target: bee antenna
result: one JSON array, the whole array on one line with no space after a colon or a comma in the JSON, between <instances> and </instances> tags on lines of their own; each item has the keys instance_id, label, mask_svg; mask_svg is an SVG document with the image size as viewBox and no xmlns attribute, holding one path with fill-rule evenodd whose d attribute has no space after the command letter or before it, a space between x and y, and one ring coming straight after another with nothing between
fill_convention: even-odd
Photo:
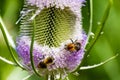
<instances>
[{"instance_id":1,"label":"bee antenna","mask_svg":"<svg viewBox=\"0 0 120 80\"><path fill-rule=\"evenodd\" d=\"M78 39L76 39L75 41L76 43Z\"/></svg>"},{"instance_id":2,"label":"bee antenna","mask_svg":"<svg viewBox=\"0 0 120 80\"><path fill-rule=\"evenodd\" d=\"M74 43L74 42L70 37L71 42Z\"/></svg>"}]
</instances>

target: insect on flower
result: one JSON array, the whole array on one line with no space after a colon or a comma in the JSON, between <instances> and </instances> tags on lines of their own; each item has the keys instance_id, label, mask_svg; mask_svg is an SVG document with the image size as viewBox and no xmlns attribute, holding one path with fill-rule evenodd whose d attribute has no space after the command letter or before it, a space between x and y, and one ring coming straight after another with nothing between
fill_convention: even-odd
<instances>
[{"instance_id":1,"label":"insect on flower","mask_svg":"<svg viewBox=\"0 0 120 80\"><path fill-rule=\"evenodd\" d=\"M73 73L77 71L78 70L83 70L97 67L104 64L109 61L117 57L117 55L97 65L90 66L86 67L81 67L81 65L80 65L88 54L84 56L85 52L85 48L90 36L90 34L87 36L82 27L82 22L81 7L82 7L85 0L26 0L25 4L22 11L21 12L21 18L17 21L19 22L20 20L20 30L19 35L16 40L16 46L14 46L14 48L17 52L20 60L20 64L14 59L17 65L21 67L23 69L30 72L35 73L41 77L41 76L45 76L49 80L62 80L66 78L69 73ZM15 64L8 61L3 58L0 57L0 59L10 64ZM96 41L99 36L99 33L94 39L92 44ZM89 45L91 46L86 49L89 51L93 45ZM4 27L1 17L0 18L0 24L1 22ZM7 30L1 28L4 33ZM11 49L11 55L13 55ZM71 42L68 41L71 40ZM100 22L103 23L105 22ZM74 53L76 54L71 54Z\"/></svg>"},{"instance_id":2,"label":"insect on flower","mask_svg":"<svg viewBox=\"0 0 120 80\"><path fill-rule=\"evenodd\" d=\"M47 67L48 66L52 64L53 64L53 60L55 60L51 57L48 57L43 60L44 61L38 62L40 63L36 66L39 68L46 69Z\"/></svg>"},{"instance_id":3,"label":"insect on flower","mask_svg":"<svg viewBox=\"0 0 120 80\"><path fill-rule=\"evenodd\" d=\"M87 36L82 27L82 23L81 22L82 18L81 13L81 7L82 7L85 0L27 0L24 7L23 8L20 20L20 31L17 41L16 39L17 46L16 50L17 50L19 56L24 67L27 69L29 68L30 72L34 70L30 67L33 65L29 66L26 65L30 62L31 62L30 51L30 46L32 41L31 38L34 35L34 41L33 52L32 52L35 69L38 71L38 74L43 75L52 75L51 72L56 74L53 75L56 75L60 73L61 75L66 75L71 72L75 70L81 62L82 58L83 60L85 43L86 42ZM71 54L75 52L78 52L75 54ZM71 42L68 40L72 39ZM42 60L39 59L43 58ZM41 56L44 56L44 59L43 57ZM62 77L64 78L66 76ZM60 71L58 70L61 69ZM45 71L47 70L48 72ZM34 30L34 34L33 33Z\"/></svg>"},{"instance_id":4,"label":"insect on flower","mask_svg":"<svg viewBox=\"0 0 120 80\"><path fill-rule=\"evenodd\" d=\"M70 43L66 45L65 44L65 49L71 52L76 52L80 50L81 48L81 43L79 41L78 43L76 39L74 42L71 38L71 42L73 43Z\"/></svg>"}]
</instances>

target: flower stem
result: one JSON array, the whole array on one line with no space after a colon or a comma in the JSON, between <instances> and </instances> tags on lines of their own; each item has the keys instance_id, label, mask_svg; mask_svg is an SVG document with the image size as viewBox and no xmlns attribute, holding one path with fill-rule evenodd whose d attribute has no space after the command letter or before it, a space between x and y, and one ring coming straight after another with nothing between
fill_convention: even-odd
<instances>
[{"instance_id":1,"label":"flower stem","mask_svg":"<svg viewBox=\"0 0 120 80\"><path fill-rule=\"evenodd\" d=\"M93 0L90 0L90 27L89 25L88 35L85 46L84 49L89 41L91 35L93 23Z\"/></svg>"},{"instance_id":2,"label":"flower stem","mask_svg":"<svg viewBox=\"0 0 120 80\"><path fill-rule=\"evenodd\" d=\"M85 54L84 57L80 65L77 67L77 69L72 72L76 72L76 71L79 71L80 67L83 65L84 62L84 63L93 46L94 46L95 43L95 44L101 34L101 33L108 18L110 12L110 9L112 4L112 1L111 0L109 0L109 4L107 6L106 10L105 10L105 13L104 13L103 17L100 22L99 22L98 29L96 30L94 38L90 42L86 49L87 50ZM91 5L90 8L92 8L91 6L92 6L92 0L90 0L90 5ZM92 9L90 9L90 13L93 13L91 11L94 11ZM91 24L90 27L93 27L91 26L92 24L90 23ZM93 14L90 14L92 16ZM91 31L90 29L89 31ZM89 19L92 20L92 19ZM91 17L92 18L92 17ZM91 29L91 28L90 28Z\"/></svg>"},{"instance_id":3,"label":"flower stem","mask_svg":"<svg viewBox=\"0 0 120 80\"><path fill-rule=\"evenodd\" d=\"M30 50L30 59L33 71L36 72L34 73L40 77L42 77L40 75L36 70L34 64L34 60L33 53L34 43L35 31L35 18L33 21L34 26L33 24L33 29L31 41Z\"/></svg>"},{"instance_id":4,"label":"flower stem","mask_svg":"<svg viewBox=\"0 0 120 80\"><path fill-rule=\"evenodd\" d=\"M105 14L104 14L102 19L101 20L98 25L98 28L95 33L94 39L92 40L91 41L86 49L88 51L86 53L88 54L89 53L96 42L101 34L101 32L102 32L104 27L109 15L112 2L111 4L111 0L109 0L109 3L105 11Z\"/></svg>"},{"instance_id":5,"label":"flower stem","mask_svg":"<svg viewBox=\"0 0 120 80\"><path fill-rule=\"evenodd\" d=\"M11 56L14 61L16 66L18 66L23 69L24 69L22 65L18 62L13 53L13 49L15 49L15 45L13 40L11 38L9 34L3 21L0 15L0 20L1 26L0 27L3 34L3 36L7 45L9 51Z\"/></svg>"},{"instance_id":6,"label":"flower stem","mask_svg":"<svg viewBox=\"0 0 120 80\"><path fill-rule=\"evenodd\" d=\"M53 72L50 76L50 80L55 80L54 77Z\"/></svg>"},{"instance_id":7,"label":"flower stem","mask_svg":"<svg viewBox=\"0 0 120 80\"><path fill-rule=\"evenodd\" d=\"M97 64L90 66L80 67L80 70L84 70L91 69L101 66L110 61L116 58L116 56L117 58L119 54L115 54L117 55L113 56L106 60L98 64Z\"/></svg>"},{"instance_id":8,"label":"flower stem","mask_svg":"<svg viewBox=\"0 0 120 80\"><path fill-rule=\"evenodd\" d=\"M0 60L1 60L6 63L12 65L16 65L11 61L6 59L0 56Z\"/></svg>"},{"instance_id":9,"label":"flower stem","mask_svg":"<svg viewBox=\"0 0 120 80\"><path fill-rule=\"evenodd\" d=\"M31 74L22 79L23 80L27 80L33 75Z\"/></svg>"},{"instance_id":10,"label":"flower stem","mask_svg":"<svg viewBox=\"0 0 120 80\"><path fill-rule=\"evenodd\" d=\"M49 77L47 73L44 78L44 80L48 80L48 76Z\"/></svg>"}]
</instances>

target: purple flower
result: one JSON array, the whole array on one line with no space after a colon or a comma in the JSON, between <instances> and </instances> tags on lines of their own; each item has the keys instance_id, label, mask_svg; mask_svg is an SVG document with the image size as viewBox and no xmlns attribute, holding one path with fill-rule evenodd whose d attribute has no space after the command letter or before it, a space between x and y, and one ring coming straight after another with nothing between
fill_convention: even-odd
<instances>
[{"instance_id":1,"label":"purple flower","mask_svg":"<svg viewBox=\"0 0 120 80\"><path fill-rule=\"evenodd\" d=\"M32 58L34 58L34 62L37 69L37 66L39 63L40 62L46 58L49 57L49 56L54 58L54 64L52 64L48 66L47 67L48 71L56 70L60 68L63 69L64 69L68 72L70 72L77 68L77 67L80 63L84 55L84 48L87 36L83 33L82 35L82 39L78 40L79 43L81 43L81 49L77 51L73 52L71 52L65 49L65 46L66 44L60 46L56 48L52 47L54 48L50 48L47 46L41 46L39 43L38 45L35 41L33 53L34 57ZM30 44L31 42L29 37L23 36L24 37L19 37L21 38L17 39L17 48L16 48L19 55L21 59L21 61L25 68L28 69L33 70L31 69L30 58Z\"/></svg>"},{"instance_id":2,"label":"purple flower","mask_svg":"<svg viewBox=\"0 0 120 80\"><path fill-rule=\"evenodd\" d=\"M71 72L75 70L80 63L83 58L84 54L84 49L87 37L82 28L81 21L81 10L80 8L82 7L84 0L27 0L27 2L26 4L28 8L23 8L21 20L20 32L20 36L16 39L17 47L16 49L20 58L21 62L24 67L30 71L32 71L32 69L30 59L30 50L31 38L34 24L36 28L35 35L35 40L33 48L33 55L34 63L35 67L40 74L42 75L49 74L52 70L52 72L56 73L56 71L62 74L66 74ZM35 22L33 25L33 21L35 20Z\"/></svg>"}]
</instances>

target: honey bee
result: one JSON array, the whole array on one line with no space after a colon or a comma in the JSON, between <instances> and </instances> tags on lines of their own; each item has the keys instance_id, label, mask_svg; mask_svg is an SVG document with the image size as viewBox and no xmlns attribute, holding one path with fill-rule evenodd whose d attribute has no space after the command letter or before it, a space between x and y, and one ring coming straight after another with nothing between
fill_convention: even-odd
<instances>
[{"instance_id":1,"label":"honey bee","mask_svg":"<svg viewBox=\"0 0 120 80\"><path fill-rule=\"evenodd\" d=\"M48 57L46 58L37 65L38 68L46 69L48 65L49 65L53 64L53 60L55 60L51 57Z\"/></svg>"},{"instance_id":2,"label":"honey bee","mask_svg":"<svg viewBox=\"0 0 120 80\"><path fill-rule=\"evenodd\" d=\"M81 48L81 43L79 41L78 43L76 39L74 42L71 38L71 42L73 43L70 43L66 45L65 44L65 49L68 51L72 52L76 52L80 50Z\"/></svg>"}]
</instances>

